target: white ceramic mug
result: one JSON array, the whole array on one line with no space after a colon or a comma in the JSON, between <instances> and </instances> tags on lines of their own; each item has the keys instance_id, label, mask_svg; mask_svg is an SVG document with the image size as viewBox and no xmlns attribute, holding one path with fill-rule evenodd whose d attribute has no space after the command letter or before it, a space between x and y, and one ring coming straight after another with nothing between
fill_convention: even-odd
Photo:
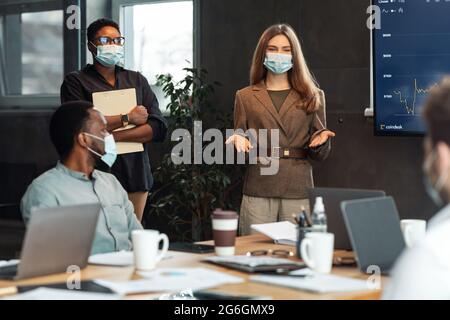
<instances>
[{"instance_id":1,"label":"white ceramic mug","mask_svg":"<svg viewBox=\"0 0 450 320\"><path fill-rule=\"evenodd\" d=\"M334 245L334 234L330 233L311 232L306 234L304 239L302 240L300 248L301 252L301 256L306 265L311 269L316 272L326 274L330 273L332 268Z\"/></svg>"},{"instance_id":2,"label":"white ceramic mug","mask_svg":"<svg viewBox=\"0 0 450 320\"><path fill-rule=\"evenodd\" d=\"M161 234L156 230L133 230L132 233L132 240L133 244L134 258L135 266L137 270L150 270L154 269L157 263L162 260L162 259L167 252L169 247L169 240L166 234ZM162 250L158 253L159 247L159 243L163 240L163 246Z\"/></svg>"},{"instance_id":3,"label":"white ceramic mug","mask_svg":"<svg viewBox=\"0 0 450 320\"><path fill-rule=\"evenodd\" d=\"M406 219L400 221L401 228L405 241L407 247L411 248L424 238L426 233L426 224L427 224L425 220L411 219Z\"/></svg>"}]
</instances>

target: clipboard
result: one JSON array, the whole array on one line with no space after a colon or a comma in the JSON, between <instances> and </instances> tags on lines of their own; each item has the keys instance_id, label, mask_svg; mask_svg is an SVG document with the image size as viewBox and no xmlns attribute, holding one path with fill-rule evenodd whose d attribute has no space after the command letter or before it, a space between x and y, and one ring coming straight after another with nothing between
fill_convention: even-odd
<instances>
[{"instance_id":1,"label":"clipboard","mask_svg":"<svg viewBox=\"0 0 450 320\"><path fill-rule=\"evenodd\" d=\"M92 94L92 98L95 109L99 111L106 116L111 116L129 113L137 104L136 93L135 87L130 89L126 89L109 91L97 92ZM117 154L124 154L138 152L143 152L144 148L142 143L128 142L117 142ZM135 125L128 125L127 127L114 130L115 131L126 130L135 127Z\"/></svg>"}]
</instances>

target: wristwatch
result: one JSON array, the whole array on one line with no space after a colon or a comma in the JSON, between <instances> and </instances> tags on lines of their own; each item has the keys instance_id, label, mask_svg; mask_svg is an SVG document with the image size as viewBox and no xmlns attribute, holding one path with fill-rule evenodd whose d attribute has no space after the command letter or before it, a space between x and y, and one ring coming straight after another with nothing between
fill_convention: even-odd
<instances>
[{"instance_id":1,"label":"wristwatch","mask_svg":"<svg viewBox=\"0 0 450 320\"><path fill-rule=\"evenodd\" d=\"M121 115L121 118L122 126L125 127L129 125L129 118L128 114L123 114L125 115Z\"/></svg>"}]
</instances>

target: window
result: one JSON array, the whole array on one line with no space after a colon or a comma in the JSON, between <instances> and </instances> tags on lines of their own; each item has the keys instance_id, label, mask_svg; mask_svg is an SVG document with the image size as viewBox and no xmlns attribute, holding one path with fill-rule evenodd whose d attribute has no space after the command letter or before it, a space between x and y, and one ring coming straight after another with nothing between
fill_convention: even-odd
<instances>
[{"instance_id":1,"label":"window","mask_svg":"<svg viewBox=\"0 0 450 320\"><path fill-rule=\"evenodd\" d=\"M3 63L3 94L9 96L39 94L58 94L63 77L63 10L53 10L52 11L32 12L3 15L1 18L2 48L1 54Z\"/></svg>"},{"instance_id":2,"label":"window","mask_svg":"<svg viewBox=\"0 0 450 320\"><path fill-rule=\"evenodd\" d=\"M63 12L59 10L57 11L51 11L27 13L22 13L22 53L21 57L22 69L22 73L21 94L59 94L59 89L63 79L64 66L63 59Z\"/></svg>"},{"instance_id":3,"label":"window","mask_svg":"<svg viewBox=\"0 0 450 320\"><path fill-rule=\"evenodd\" d=\"M49 0L43 1L31 0L0 2L0 108L24 107L56 107L59 103L59 93L61 84L66 73L79 69L84 57L80 52L80 44L84 42L81 36L80 28L66 28L65 20L73 14L69 7L75 5L81 8L81 18L85 13L85 9L82 8L80 0Z\"/></svg>"},{"instance_id":4,"label":"window","mask_svg":"<svg viewBox=\"0 0 450 320\"><path fill-rule=\"evenodd\" d=\"M165 113L168 102L161 89L155 86L157 75L170 73L176 80L180 80L186 75L182 68L193 67L195 62L194 55L194 1L183 0L179 1L143 1L139 4L132 1L115 1L119 12L122 31L126 39L125 50L127 68L141 72L148 80L159 101L160 109Z\"/></svg>"}]
</instances>

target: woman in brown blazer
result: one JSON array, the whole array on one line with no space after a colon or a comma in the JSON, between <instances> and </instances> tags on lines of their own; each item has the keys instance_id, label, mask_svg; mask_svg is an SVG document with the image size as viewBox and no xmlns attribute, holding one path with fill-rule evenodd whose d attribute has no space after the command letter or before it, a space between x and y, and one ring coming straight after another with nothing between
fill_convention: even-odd
<instances>
[{"instance_id":1,"label":"woman in brown blazer","mask_svg":"<svg viewBox=\"0 0 450 320\"><path fill-rule=\"evenodd\" d=\"M330 152L330 139L336 135L326 128L325 93L319 89L307 66L299 41L294 31L288 24L278 24L270 27L262 34L254 54L250 75L251 85L236 93L234 116L235 131L240 129L244 132L279 129L279 148L272 148L269 140L266 154L269 160L276 156L279 165L278 172L273 175L261 175L261 169L265 164L261 161L248 165L245 176L242 202L240 212L240 235L250 234L250 225L288 220L292 220L292 214L300 212L302 205L309 210L309 204L307 200L307 188L314 186L310 160L324 160ZM238 152L249 152L253 147L247 134L235 134L227 140L227 144L233 143Z\"/></svg>"}]
</instances>

